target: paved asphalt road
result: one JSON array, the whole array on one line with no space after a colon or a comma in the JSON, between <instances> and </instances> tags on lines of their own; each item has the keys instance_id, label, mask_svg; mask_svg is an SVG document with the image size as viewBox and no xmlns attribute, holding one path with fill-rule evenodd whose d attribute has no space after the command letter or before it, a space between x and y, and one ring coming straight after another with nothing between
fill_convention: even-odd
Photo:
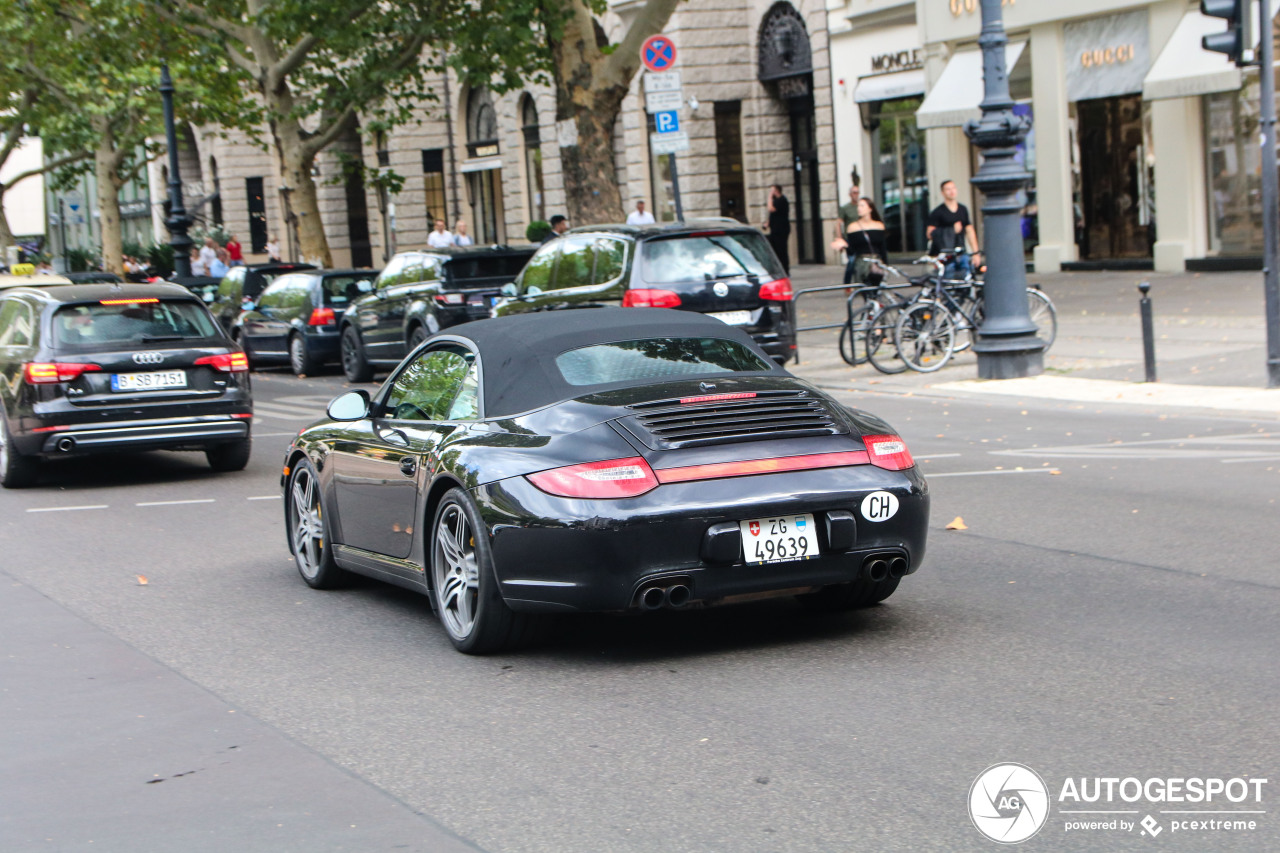
<instances>
[{"instance_id":1,"label":"paved asphalt road","mask_svg":"<svg viewBox=\"0 0 1280 853\"><path fill-rule=\"evenodd\" d=\"M38 488L0 495L0 850L288 850L685 851L997 850L971 825L965 803L976 774L998 761L1024 762L1042 775L1054 797L1067 777L1267 777L1262 804L1213 804L1218 808L1265 810L1252 833L1065 832L1061 803L1026 850L1279 850L1280 560L1280 423L1042 402L848 391L845 400L883 415L903 433L930 479L934 510L927 563L880 608L818 618L783 600L701 612L572 618L548 645L516 655L476 659L454 653L422 597L369 581L338 592L311 592L297 576L283 539L278 483L280 456L291 435L344 384L333 375L303 380L271 372L254 376L259 414L252 465L242 474L212 475L198 456L154 454L57 465ZM1170 805L1116 804L1133 821ZM958 515L968 530L943 530Z\"/></svg>"}]
</instances>

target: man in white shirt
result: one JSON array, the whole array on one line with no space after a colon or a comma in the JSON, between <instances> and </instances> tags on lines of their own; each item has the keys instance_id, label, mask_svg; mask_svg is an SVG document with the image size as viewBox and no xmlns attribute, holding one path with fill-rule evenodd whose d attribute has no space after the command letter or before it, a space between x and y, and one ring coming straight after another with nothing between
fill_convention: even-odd
<instances>
[{"instance_id":1,"label":"man in white shirt","mask_svg":"<svg viewBox=\"0 0 1280 853\"><path fill-rule=\"evenodd\" d=\"M644 200L638 200L636 204L636 210L629 214L626 221L627 225L648 225L655 224L655 219L652 213L646 212Z\"/></svg>"},{"instance_id":2,"label":"man in white shirt","mask_svg":"<svg viewBox=\"0 0 1280 853\"><path fill-rule=\"evenodd\" d=\"M454 245L454 236L446 229L444 219L435 219L435 229L429 234L427 242L429 247L434 248L447 248Z\"/></svg>"},{"instance_id":3,"label":"man in white shirt","mask_svg":"<svg viewBox=\"0 0 1280 853\"><path fill-rule=\"evenodd\" d=\"M212 237L206 237L204 244L199 253L201 261L206 270L212 270L217 259L217 252L218 246Z\"/></svg>"},{"instance_id":4,"label":"man in white shirt","mask_svg":"<svg viewBox=\"0 0 1280 853\"><path fill-rule=\"evenodd\" d=\"M474 245L473 239L468 235L467 230L468 226L464 220L459 219L455 225L455 231L453 240L455 245L459 247L466 247Z\"/></svg>"}]
</instances>

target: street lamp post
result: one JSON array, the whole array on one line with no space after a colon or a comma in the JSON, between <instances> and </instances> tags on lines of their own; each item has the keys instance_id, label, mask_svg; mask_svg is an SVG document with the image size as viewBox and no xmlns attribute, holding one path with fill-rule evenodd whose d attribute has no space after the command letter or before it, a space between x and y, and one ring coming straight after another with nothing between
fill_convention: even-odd
<instances>
[{"instance_id":1,"label":"street lamp post","mask_svg":"<svg viewBox=\"0 0 1280 853\"><path fill-rule=\"evenodd\" d=\"M964 132L982 153L984 161L971 182L982 192L987 266L984 288L984 315L973 350L977 353L979 379L1004 379L1042 374L1045 342L1036 336L1037 328L1029 317L1021 223L1022 204L1018 195L1032 177L1016 159L1017 147L1030 131L1030 119L1014 114L1008 83L1005 53L1007 41L1002 21L1002 0L981 0L982 29L979 41L983 54L984 94L981 119L969 122Z\"/></svg>"},{"instance_id":2,"label":"street lamp post","mask_svg":"<svg viewBox=\"0 0 1280 853\"><path fill-rule=\"evenodd\" d=\"M167 65L162 63L160 91L162 95L166 140L168 150L169 180L168 184L170 207L169 215L165 222L166 227L170 234L170 244L173 250L175 274L179 277L191 277L190 252L192 241L188 234L188 229L192 221L185 211L183 200L173 106L174 89Z\"/></svg>"}]
</instances>

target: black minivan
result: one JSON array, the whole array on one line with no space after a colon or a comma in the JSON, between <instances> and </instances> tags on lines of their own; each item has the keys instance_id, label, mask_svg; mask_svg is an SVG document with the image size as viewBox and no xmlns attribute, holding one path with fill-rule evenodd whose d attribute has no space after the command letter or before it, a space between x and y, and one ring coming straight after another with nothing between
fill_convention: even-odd
<instances>
[{"instance_id":1,"label":"black minivan","mask_svg":"<svg viewBox=\"0 0 1280 853\"><path fill-rule=\"evenodd\" d=\"M317 270L287 274L278 278L259 295L254 306L244 311L232 325L232 335L243 346L252 366L271 364L288 364L296 375L312 374L321 366L339 361L339 330L342 317L350 304L371 290L378 271L367 269Z\"/></svg>"},{"instance_id":2,"label":"black minivan","mask_svg":"<svg viewBox=\"0 0 1280 853\"><path fill-rule=\"evenodd\" d=\"M9 489L32 484L38 475L40 459L107 452L161 449L203 451L215 471L243 470L250 457L253 413L248 363L243 353L221 330L202 302L185 288L170 284L44 284L0 290L0 484Z\"/></svg>"},{"instance_id":3,"label":"black minivan","mask_svg":"<svg viewBox=\"0 0 1280 853\"><path fill-rule=\"evenodd\" d=\"M576 228L544 245L528 262L517 281L503 290L505 297L494 305L493 317L539 310L604 306L673 308L703 313L744 330L777 362L784 364L795 356L796 342L791 282L761 231L733 221L718 219L642 226L610 225Z\"/></svg>"}]
</instances>

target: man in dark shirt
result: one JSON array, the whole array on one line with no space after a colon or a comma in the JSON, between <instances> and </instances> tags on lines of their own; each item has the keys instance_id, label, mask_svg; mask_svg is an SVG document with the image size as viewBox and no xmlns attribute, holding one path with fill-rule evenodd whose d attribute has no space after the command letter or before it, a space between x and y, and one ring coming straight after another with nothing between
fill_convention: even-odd
<instances>
[{"instance_id":1,"label":"man in dark shirt","mask_svg":"<svg viewBox=\"0 0 1280 853\"><path fill-rule=\"evenodd\" d=\"M770 193L767 203L768 216L766 224L769 233L768 239L785 272L789 274L789 239L791 228L789 217L789 201L783 193L781 185L775 184L770 187Z\"/></svg>"},{"instance_id":2,"label":"man in dark shirt","mask_svg":"<svg viewBox=\"0 0 1280 853\"><path fill-rule=\"evenodd\" d=\"M954 181L946 180L939 186L945 201L931 212L927 221L926 236L930 245L929 254L956 253L956 259L947 265L944 275L949 278L963 277L971 271L969 254L977 251L977 238L967 208L957 201L957 189Z\"/></svg>"},{"instance_id":3,"label":"man in dark shirt","mask_svg":"<svg viewBox=\"0 0 1280 853\"><path fill-rule=\"evenodd\" d=\"M857 208L860 197L860 185L855 181L849 188L849 202L840 206L838 212L839 218L834 227L833 240L833 250L842 244L847 244L847 228L854 222L858 220L859 216ZM847 255L846 270L844 276L844 283L849 284L855 279L856 253L850 251Z\"/></svg>"}]
</instances>

